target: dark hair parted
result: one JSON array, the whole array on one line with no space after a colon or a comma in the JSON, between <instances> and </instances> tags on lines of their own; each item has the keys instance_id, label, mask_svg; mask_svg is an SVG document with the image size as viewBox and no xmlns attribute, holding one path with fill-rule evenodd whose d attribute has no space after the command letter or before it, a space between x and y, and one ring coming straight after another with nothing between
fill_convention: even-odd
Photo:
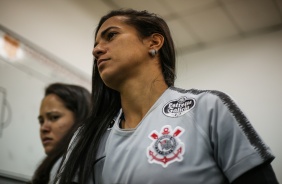
<instances>
[{"instance_id":1,"label":"dark hair parted","mask_svg":"<svg viewBox=\"0 0 282 184\"><path fill-rule=\"evenodd\" d=\"M72 150L64 166L59 175L60 184L66 184L71 183L74 176L78 173L78 183L87 183L87 181L95 171L94 172L95 157L98 151L100 140L112 122L113 119L120 109L121 107L120 93L106 86L102 80L99 74L96 60L94 60L92 82L92 111L90 116L85 122L79 132ZM162 71L165 81L168 86L173 86L175 79L175 51L173 41L168 27L165 21L156 15L145 11L138 11L130 9L121 9L119 10L113 10L101 18L96 30L95 37L97 36L97 33L104 22L110 18L116 16L120 16L125 17L125 23L134 27L142 39L150 36L155 33L161 34L164 38L164 43L159 52ZM79 169L77 173L77 168Z\"/></svg>"},{"instance_id":2,"label":"dark hair parted","mask_svg":"<svg viewBox=\"0 0 282 184\"><path fill-rule=\"evenodd\" d=\"M54 83L50 85L45 89L45 97L50 94L54 94L58 96L62 101L65 107L69 110L73 112L75 120L75 122L71 128L66 134L58 143L56 146L41 163L35 172L32 181L33 184L47 184L49 181L49 177L51 170L53 166L56 162L63 154L67 149L69 142L75 131L81 124L85 118L89 115L90 111L91 96L90 92L86 89L80 86L68 84L58 83Z\"/></svg>"},{"instance_id":3,"label":"dark hair parted","mask_svg":"<svg viewBox=\"0 0 282 184\"><path fill-rule=\"evenodd\" d=\"M58 96L63 102L66 108L73 112L74 114L75 122L80 122L84 119L89 115L90 109L91 95L89 91L82 87L77 85L66 84L60 83L53 83L46 88L45 92L45 96L49 95L50 94L54 94Z\"/></svg>"}]
</instances>

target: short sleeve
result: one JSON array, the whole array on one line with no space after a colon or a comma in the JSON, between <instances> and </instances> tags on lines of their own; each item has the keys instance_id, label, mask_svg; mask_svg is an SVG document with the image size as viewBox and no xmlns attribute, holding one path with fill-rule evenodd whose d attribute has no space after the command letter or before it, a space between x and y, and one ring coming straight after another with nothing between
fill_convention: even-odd
<instances>
[{"instance_id":1,"label":"short sleeve","mask_svg":"<svg viewBox=\"0 0 282 184\"><path fill-rule=\"evenodd\" d=\"M245 115L235 102L226 94L218 91L209 91L206 95L205 103L208 116L206 120L208 124L208 134L215 159L218 165L227 178L231 182L244 173L253 168L263 163L272 161L274 157L269 148L263 141L251 124Z\"/></svg>"}]
</instances>

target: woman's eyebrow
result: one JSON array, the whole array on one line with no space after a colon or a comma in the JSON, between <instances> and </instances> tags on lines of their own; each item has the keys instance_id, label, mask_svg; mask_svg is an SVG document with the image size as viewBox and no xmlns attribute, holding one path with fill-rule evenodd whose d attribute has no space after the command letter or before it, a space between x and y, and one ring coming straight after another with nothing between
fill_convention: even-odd
<instances>
[{"instance_id":1,"label":"woman's eyebrow","mask_svg":"<svg viewBox=\"0 0 282 184\"><path fill-rule=\"evenodd\" d=\"M102 38L106 35L108 31L115 28L119 29L120 28L115 26L111 26L107 28L101 32L101 36ZM97 41L94 45L94 48L98 43Z\"/></svg>"}]
</instances>

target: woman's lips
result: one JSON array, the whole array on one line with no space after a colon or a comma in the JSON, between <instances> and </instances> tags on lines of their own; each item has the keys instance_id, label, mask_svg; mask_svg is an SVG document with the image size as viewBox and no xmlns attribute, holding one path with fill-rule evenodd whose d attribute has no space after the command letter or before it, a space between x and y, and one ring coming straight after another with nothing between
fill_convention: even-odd
<instances>
[{"instance_id":1,"label":"woman's lips","mask_svg":"<svg viewBox=\"0 0 282 184\"><path fill-rule=\"evenodd\" d=\"M42 141L43 145L50 144L48 143L52 142L52 138L43 138Z\"/></svg>"},{"instance_id":2,"label":"woman's lips","mask_svg":"<svg viewBox=\"0 0 282 184\"><path fill-rule=\"evenodd\" d=\"M102 62L109 60L110 59L99 59L97 62L98 67Z\"/></svg>"}]
</instances>

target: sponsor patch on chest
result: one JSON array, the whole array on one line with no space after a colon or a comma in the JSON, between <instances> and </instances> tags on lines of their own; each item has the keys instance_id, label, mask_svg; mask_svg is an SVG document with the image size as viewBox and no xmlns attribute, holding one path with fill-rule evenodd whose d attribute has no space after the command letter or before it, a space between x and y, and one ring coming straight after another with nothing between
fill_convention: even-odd
<instances>
[{"instance_id":1,"label":"sponsor patch on chest","mask_svg":"<svg viewBox=\"0 0 282 184\"><path fill-rule=\"evenodd\" d=\"M170 125L165 125L167 126L162 127L160 132L155 131L157 130L152 131L148 137L152 140L152 143L147 147L146 154L148 158L148 162L153 164L154 163L162 165L164 168L168 166L170 164L177 161L179 162L183 160L183 155L185 151L185 147L183 143L179 138L184 132L185 131L182 127L177 126L173 131Z\"/></svg>"},{"instance_id":2,"label":"sponsor patch on chest","mask_svg":"<svg viewBox=\"0 0 282 184\"><path fill-rule=\"evenodd\" d=\"M195 99L189 98L185 96L183 96L178 99L169 101L169 102L164 105L163 110L163 114L169 117L178 117L183 115L193 108L195 105Z\"/></svg>"}]
</instances>

